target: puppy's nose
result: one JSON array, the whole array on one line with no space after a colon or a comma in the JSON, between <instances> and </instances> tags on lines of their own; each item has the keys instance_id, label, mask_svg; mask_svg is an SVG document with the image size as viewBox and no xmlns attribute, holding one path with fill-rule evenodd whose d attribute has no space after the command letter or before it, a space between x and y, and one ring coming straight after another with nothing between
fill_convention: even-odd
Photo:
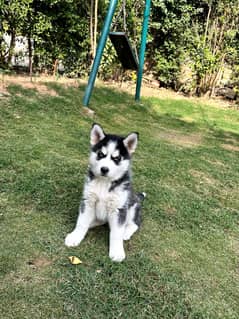
<instances>
[{"instance_id":1,"label":"puppy's nose","mask_svg":"<svg viewBox=\"0 0 239 319\"><path fill-rule=\"evenodd\" d=\"M108 171L109 173L109 168L105 167L101 167L101 171L102 175L107 175Z\"/></svg>"}]
</instances>

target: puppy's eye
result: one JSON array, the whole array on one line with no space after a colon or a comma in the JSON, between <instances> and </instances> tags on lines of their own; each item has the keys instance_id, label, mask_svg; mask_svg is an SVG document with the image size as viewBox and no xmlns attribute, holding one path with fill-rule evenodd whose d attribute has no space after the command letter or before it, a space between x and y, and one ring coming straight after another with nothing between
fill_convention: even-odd
<instances>
[{"instance_id":1,"label":"puppy's eye","mask_svg":"<svg viewBox=\"0 0 239 319\"><path fill-rule=\"evenodd\" d=\"M101 151L100 150L97 154L97 159L101 159L105 157L105 154Z\"/></svg>"},{"instance_id":2,"label":"puppy's eye","mask_svg":"<svg viewBox=\"0 0 239 319\"><path fill-rule=\"evenodd\" d=\"M121 158L120 154L119 156L112 157L112 160L117 163L119 163L121 159Z\"/></svg>"}]
</instances>

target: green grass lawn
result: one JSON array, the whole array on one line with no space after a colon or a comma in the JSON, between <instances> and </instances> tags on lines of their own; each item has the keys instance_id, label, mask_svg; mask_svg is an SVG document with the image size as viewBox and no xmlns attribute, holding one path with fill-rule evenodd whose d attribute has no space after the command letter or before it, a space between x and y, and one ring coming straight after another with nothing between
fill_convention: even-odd
<instances>
[{"instance_id":1,"label":"green grass lawn","mask_svg":"<svg viewBox=\"0 0 239 319\"><path fill-rule=\"evenodd\" d=\"M8 87L11 96L0 100L0 288L0 318L13 319L114 318L224 318L239 318L239 233L238 229L239 213L239 111L212 107L184 99L168 99L146 98L139 104L135 103L131 95L105 87L95 88L90 107L95 111L94 119L87 117L82 110L81 105L84 87L74 88L52 83L46 85L56 92L55 96L40 93L36 90L13 86ZM144 203L142 229L125 245L127 258L123 263L112 263L108 256L108 230L106 226L91 230L79 248L64 247L64 237L74 226L88 161L89 141L89 131L93 121L101 124L107 132L125 134L137 130L140 134L140 142L133 161L134 184L136 190L147 192L147 198ZM71 265L67 258L71 255L76 255L84 262L78 266Z\"/></svg>"}]
</instances>

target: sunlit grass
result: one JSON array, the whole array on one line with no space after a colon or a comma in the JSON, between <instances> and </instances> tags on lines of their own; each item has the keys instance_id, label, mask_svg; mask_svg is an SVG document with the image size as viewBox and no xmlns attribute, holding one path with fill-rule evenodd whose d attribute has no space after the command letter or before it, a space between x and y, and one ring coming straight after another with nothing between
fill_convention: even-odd
<instances>
[{"instance_id":1,"label":"sunlit grass","mask_svg":"<svg viewBox=\"0 0 239 319\"><path fill-rule=\"evenodd\" d=\"M83 112L81 103L84 88L68 87L58 84L47 83L52 95L15 85L9 87L10 98L1 99L0 132L1 147L0 156L0 283L0 309L2 318L211 318L237 318L239 313L238 268L239 243L238 238L239 193L238 189L239 171L238 155L239 147L239 111L222 109L184 100L144 98L139 105L126 93L104 87L96 88L91 100L91 107L96 113L92 119ZM89 131L93 122L99 122L108 132L122 134L137 130L140 134L140 142L133 161L134 182L136 190L147 192L143 214L144 218L141 230L125 245L127 258L122 264L113 264L108 257L108 227L100 227L91 231L80 247L69 249L64 246L64 237L74 226L88 161L89 141ZM78 255L84 263L76 268L69 264L68 255Z\"/></svg>"}]
</instances>

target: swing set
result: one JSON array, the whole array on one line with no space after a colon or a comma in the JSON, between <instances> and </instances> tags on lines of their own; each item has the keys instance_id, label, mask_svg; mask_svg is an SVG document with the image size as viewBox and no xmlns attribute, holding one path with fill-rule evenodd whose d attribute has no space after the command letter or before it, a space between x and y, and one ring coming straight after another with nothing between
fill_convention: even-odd
<instances>
[{"instance_id":1,"label":"swing set","mask_svg":"<svg viewBox=\"0 0 239 319\"><path fill-rule=\"evenodd\" d=\"M123 0L123 5L120 11L120 14L123 9L124 21L124 32L116 32L114 31L110 32L112 21L118 2L118 0L110 0L108 11L106 16L101 34L97 48L95 59L94 59L85 93L83 100L83 105L88 106L101 60L108 35L116 51L118 57L124 69L129 69L137 71L137 78L135 98L136 102L140 100L140 93L143 73L144 59L147 38L149 15L150 17L150 4L151 0L145 0L145 5L143 22L141 36L141 41L139 53L139 59L136 52L134 52L126 33L126 11L125 0Z\"/></svg>"}]
</instances>

